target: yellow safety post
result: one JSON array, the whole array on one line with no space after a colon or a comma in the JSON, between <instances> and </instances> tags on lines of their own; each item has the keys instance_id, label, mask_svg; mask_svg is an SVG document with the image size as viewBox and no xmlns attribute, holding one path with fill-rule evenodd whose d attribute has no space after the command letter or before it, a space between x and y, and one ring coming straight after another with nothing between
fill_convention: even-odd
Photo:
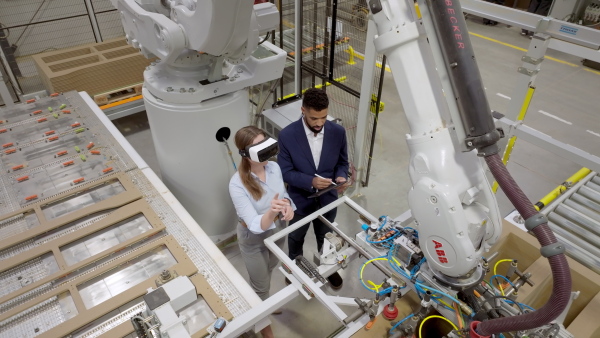
<instances>
[{"instance_id":1,"label":"yellow safety post","mask_svg":"<svg viewBox=\"0 0 600 338\"><path fill-rule=\"evenodd\" d=\"M590 169L584 167L578 171L564 182L551 191L551 192L538 201L534 206L538 211L561 195L568 189L579 181L587 176L591 171Z\"/></svg>"},{"instance_id":2,"label":"yellow safety post","mask_svg":"<svg viewBox=\"0 0 600 338\"><path fill-rule=\"evenodd\" d=\"M353 46L348 46L348 50L347 50L350 55L350 57L348 61L348 64L353 65L357 62L354 61L354 57L355 53L353 48L351 47Z\"/></svg>"},{"instance_id":3,"label":"yellow safety post","mask_svg":"<svg viewBox=\"0 0 600 338\"><path fill-rule=\"evenodd\" d=\"M520 111L517 117L517 121L523 121L527 112L529 106L535 91L535 87L529 87L527 93ZM505 166L508 162L516 141L516 136L512 136L509 140L502 159ZM492 188L493 192L496 193L499 186L497 182L498 181L494 181Z\"/></svg>"},{"instance_id":4,"label":"yellow safety post","mask_svg":"<svg viewBox=\"0 0 600 338\"><path fill-rule=\"evenodd\" d=\"M344 76L334 79L336 82L343 82L348 78L345 76ZM282 100L290 98L296 95L296 93L292 93L288 95L287 95L282 98L277 99L279 100ZM320 89L324 86L321 84L315 86L316 89ZM331 83L326 81L325 86L327 86L331 85ZM309 89L303 89L302 92L303 95L306 90L308 90Z\"/></svg>"}]
</instances>

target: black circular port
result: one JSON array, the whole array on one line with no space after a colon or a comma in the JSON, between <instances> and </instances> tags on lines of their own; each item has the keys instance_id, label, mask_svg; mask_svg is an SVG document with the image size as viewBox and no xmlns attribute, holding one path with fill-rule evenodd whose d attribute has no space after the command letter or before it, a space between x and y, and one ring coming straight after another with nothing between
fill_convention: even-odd
<instances>
[{"instance_id":1,"label":"black circular port","mask_svg":"<svg viewBox=\"0 0 600 338\"><path fill-rule=\"evenodd\" d=\"M230 128L226 127L222 127L217 131L216 136L217 141L222 142L223 142L227 141L231 134L231 132Z\"/></svg>"}]
</instances>

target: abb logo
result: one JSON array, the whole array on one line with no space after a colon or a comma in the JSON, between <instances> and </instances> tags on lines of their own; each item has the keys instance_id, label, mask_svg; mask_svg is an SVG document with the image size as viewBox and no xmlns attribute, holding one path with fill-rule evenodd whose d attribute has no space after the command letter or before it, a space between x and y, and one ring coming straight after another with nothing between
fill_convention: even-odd
<instances>
[{"instance_id":1,"label":"abb logo","mask_svg":"<svg viewBox=\"0 0 600 338\"><path fill-rule=\"evenodd\" d=\"M439 262L444 264L448 263L448 259L445 257L446 255L445 251L438 248L442 248L443 247L442 243L438 242L439 241L432 240L435 246L437 256L438 255Z\"/></svg>"}]
</instances>

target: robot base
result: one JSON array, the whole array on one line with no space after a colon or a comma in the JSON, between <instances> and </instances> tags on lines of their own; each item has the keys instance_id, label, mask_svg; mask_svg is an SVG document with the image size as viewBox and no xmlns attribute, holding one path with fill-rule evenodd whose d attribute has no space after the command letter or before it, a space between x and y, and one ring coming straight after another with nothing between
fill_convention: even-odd
<instances>
[{"instance_id":1,"label":"robot base","mask_svg":"<svg viewBox=\"0 0 600 338\"><path fill-rule=\"evenodd\" d=\"M249 103L248 93L245 89L194 104L166 102L157 98L144 87L143 95L162 177L164 183L209 236L216 241L224 240L234 230L237 223L237 216L228 191L229 180L235 171L225 145L217 140L216 135L221 128L229 128L230 132L229 145L234 148L233 136L240 128L250 124ZM233 156L235 162L239 164L240 158L236 151Z\"/></svg>"}]
</instances>

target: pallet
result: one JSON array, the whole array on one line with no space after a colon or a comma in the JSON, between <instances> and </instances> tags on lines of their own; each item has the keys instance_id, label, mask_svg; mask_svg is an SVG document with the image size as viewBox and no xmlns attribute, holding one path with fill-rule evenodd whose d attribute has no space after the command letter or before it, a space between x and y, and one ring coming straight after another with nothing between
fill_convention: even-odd
<instances>
[{"instance_id":1,"label":"pallet","mask_svg":"<svg viewBox=\"0 0 600 338\"><path fill-rule=\"evenodd\" d=\"M143 83L139 83L134 85L120 88L116 89L100 94L94 95L94 100L96 104L100 105L104 105L108 104L129 98L139 95L141 95Z\"/></svg>"},{"instance_id":2,"label":"pallet","mask_svg":"<svg viewBox=\"0 0 600 338\"><path fill-rule=\"evenodd\" d=\"M91 96L100 95L116 88L120 88L143 82L143 73L146 68L153 60L147 59L134 48L128 45L124 38L119 38L98 43L83 45L71 48L37 54L33 56L40 77L49 92L67 92L72 90L85 91Z\"/></svg>"}]
</instances>

